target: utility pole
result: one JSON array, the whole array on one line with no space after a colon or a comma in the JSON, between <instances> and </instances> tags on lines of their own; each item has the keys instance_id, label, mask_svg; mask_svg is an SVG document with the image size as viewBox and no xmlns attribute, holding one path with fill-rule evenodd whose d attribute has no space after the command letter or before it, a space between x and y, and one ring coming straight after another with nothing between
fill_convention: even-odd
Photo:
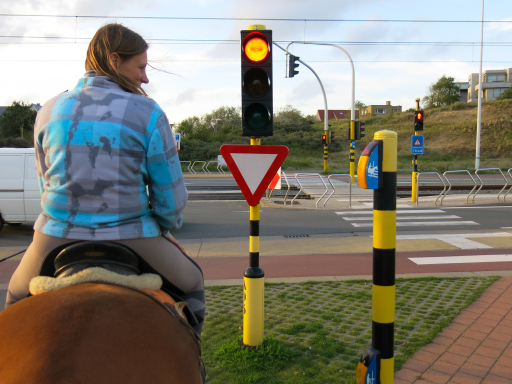
<instances>
[{"instance_id":1,"label":"utility pole","mask_svg":"<svg viewBox=\"0 0 512 384\"><path fill-rule=\"evenodd\" d=\"M482 105L483 79L482 70L483 48L483 36L484 14L484 0L482 0L482 13L481 32L480 53L479 76L478 102L477 111L477 132L476 143L475 166L475 170L478 170L480 167L480 150L481 128L481 113Z\"/></svg>"}]
</instances>

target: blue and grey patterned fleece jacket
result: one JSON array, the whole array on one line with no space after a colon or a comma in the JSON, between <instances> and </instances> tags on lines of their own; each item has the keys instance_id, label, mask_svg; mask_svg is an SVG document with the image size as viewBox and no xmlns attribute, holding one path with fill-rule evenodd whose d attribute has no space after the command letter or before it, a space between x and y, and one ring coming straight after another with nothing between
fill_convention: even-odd
<instances>
[{"instance_id":1,"label":"blue and grey patterned fleece jacket","mask_svg":"<svg viewBox=\"0 0 512 384\"><path fill-rule=\"evenodd\" d=\"M159 236L163 230L182 227L182 215L187 199L187 193L173 136L167 119L163 111L152 99L124 91L118 84L108 78L89 70L75 88L49 100L38 113L34 130L36 165L42 197L42 212L35 224L35 230L48 235L62 238L92 240L112 240L151 237Z\"/></svg>"}]
</instances>

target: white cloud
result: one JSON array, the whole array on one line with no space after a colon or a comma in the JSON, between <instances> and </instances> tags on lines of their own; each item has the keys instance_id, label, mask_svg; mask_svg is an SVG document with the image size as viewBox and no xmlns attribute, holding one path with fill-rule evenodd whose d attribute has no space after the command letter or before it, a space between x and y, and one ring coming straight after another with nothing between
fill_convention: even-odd
<instances>
[{"instance_id":1,"label":"white cloud","mask_svg":"<svg viewBox=\"0 0 512 384\"><path fill-rule=\"evenodd\" d=\"M484 25L484 30L498 31L503 32L512 30L512 17L511 17L503 19L498 21L502 21L500 22L492 22L486 25Z\"/></svg>"}]
</instances>

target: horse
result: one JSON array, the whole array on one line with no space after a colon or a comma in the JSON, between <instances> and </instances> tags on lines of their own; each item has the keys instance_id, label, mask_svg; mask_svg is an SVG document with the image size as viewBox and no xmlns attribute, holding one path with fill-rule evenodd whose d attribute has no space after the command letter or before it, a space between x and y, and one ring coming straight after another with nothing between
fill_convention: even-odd
<instances>
[{"instance_id":1,"label":"horse","mask_svg":"<svg viewBox=\"0 0 512 384\"><path fill-rule=\"evenodd\" d=\"M79 384L83 383L108 384L116 383L131 384L149 383L156 384L202 384L203 380L200 370L201 362L201 349L196 335L190 326L183 321L174 309L163 304L146 292L109 283L87 282L49 291L26 298L8 307L0 313L0 382L12 384Z\"/></svg>"}]
</instances>

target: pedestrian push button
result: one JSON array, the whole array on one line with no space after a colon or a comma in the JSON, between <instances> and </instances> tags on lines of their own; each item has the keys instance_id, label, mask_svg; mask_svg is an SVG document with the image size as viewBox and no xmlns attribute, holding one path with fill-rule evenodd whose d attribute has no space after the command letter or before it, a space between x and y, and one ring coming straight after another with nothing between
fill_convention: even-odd
<instances>
[{"instance_id":1,"label":"pedestrian push button","mask_svg":"<svg viewBox=\"0 0 512 384\"><path fill-rule=\"evenodd\" d=\"M383 140L372 140L366 147L360 157L357 170L358 181L360 188L367 189L379 189L382 183L382 146Z\"/></svg>"}]
</instances>

